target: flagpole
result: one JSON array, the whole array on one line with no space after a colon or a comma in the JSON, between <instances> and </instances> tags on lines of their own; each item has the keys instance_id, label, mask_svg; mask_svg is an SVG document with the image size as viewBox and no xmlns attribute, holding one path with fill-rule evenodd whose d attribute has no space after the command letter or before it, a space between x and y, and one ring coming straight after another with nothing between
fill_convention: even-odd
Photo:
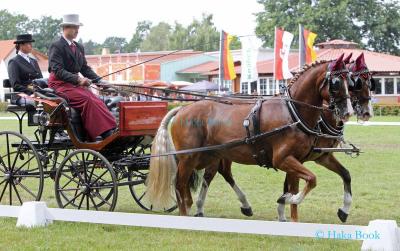
<instances>
[{"instance_id":1,"label":"flagpole","mask_svg":"<svg viewBox=\"0 0 400 251\"><path fill-rule=\"evenodd\" d=\"M221 30L220 35L220 47L219 64L219 73L218 90L218 94L222 93L221 92L221 85L223 80L222 71L222 54L223 38L223 30Z\"/></svg>"},{"instance_id":2,"label":"flagpole","mask_svg":"<svg viewBox=\"0 0 400 251\"><path fill-rule=\"evenodd\" d=\"M273 77L275 84L276 85L277 85L276 76L276 38L277 28L275 25L274 38L274 54L273 69Z\"/></svg>"},{"instance_id":3,"label":"flagpole","mask_svg":"<svg viewBox=\"0 0 400 251\"><path fill-rule=\"evenodd\" d=\"M299 65L298 69L300 70L302 66L301 63L301 55L302 57L301 53L302 45L301 47L302 43L302 35L303 35L302 33L301 24L299 24Z\"/></svg>"}]
</instances>

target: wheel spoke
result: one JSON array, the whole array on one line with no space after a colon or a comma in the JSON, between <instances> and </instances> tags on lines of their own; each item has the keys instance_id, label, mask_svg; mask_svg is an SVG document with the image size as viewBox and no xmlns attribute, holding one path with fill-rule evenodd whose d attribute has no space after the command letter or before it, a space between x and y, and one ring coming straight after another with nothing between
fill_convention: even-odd
<instances>
[{"instance_id":1,"label":"wheel spoke","mask_svg":"<svg viewBox=\"0 0 400 251\"><path fill-rule=\"evenodd\" d=\"M21 206L23 203L21 199L17 189L15 185L16 184L12 184L13 187L16 193L18 199L19 199ZM11 181L10 183L12 183Z\"/></svg>"},{"instance_id":2,"label":"wheel spoke","mask_svg":"<svg viewBox=\"0 0 400 251\"><path fill-rule=\"evenodd\" d=\"M70 200L66 203L68 204L63 205L63 209L64 208L70 204L74 201L75 201L76 197L77 199L82 193L83 195L83 192L79 192L78 194L73 197L74 198Z\"/></svg>"},{"instance_id":3,"label":"wheel spoke","mask_svg":"<svg viewBox=\"0 0 400 251\"><path fill-rule=\"evenodd\" d=\"M140 197L139 199L138 197L138 201L142 201L140 200L145 196L146 192L144 192Z\"/></svg>"},{"instance_id":4,"label":"wheel spoke","mask_svg":"<svg viewBox=\"0 0 400 251\"><path fill-rule=\"evenodd\" d=\"M97 212L98 208L92 196L90 196L90 199L92 203L96 210Z\"/></svg>"},{"instance_id":5,"label":"wheel spoke","mask_svg":"<svg viewBox=\"0 0 400 251\"><path fill-rule=\"evenodd\" d=\"M114 186L100 186L96 187L91 187L91 189L98 189L99 190L109 188L114 188Z\"/></svg>"},{"instance_id":6,"label":"wheel spoke","mask_svg":"<svg viewBox=\"0 0 400 251\"><path fill-rule=\"evenodd\" d=\"M7 152L8 166L8 170L10 170L10 163L11 165L10 156L10 151L9 140L9 136L10 135L6 134L6 138Z\"/></svg>"},{"instance_id":7,"label":"wheel spoke","mask_svg":"<svg viewBox=\"0 0 400 251\"><path fill-rule=\"evenodd\" d=\"M65 189L61 188L56 190L61 191L76 191L81 189L79 188L67 188Z\"/></svg>"},{"instance_id":8,"label":"wheel spoke","mask_svg":"<svg viewBox=\"0 0 400 251\"><path fill-rule=\"evenodd\" d=\"M108 171L108 168L106 171L96 178L96 180L90 184L94 184L95 183L105 175Z\"/></svg>"},{"instance_id":9,"label":"wheel spoke","mask_svg":"<svg viewBox=\"0 0 400 251\"><path fill-rule=\"evenodd\" d=\"M0 196L0 203L2 199L8 184L8 180L7 179L7 183L6 183L2 192Z\"/></svg>"},{"instance_id":10,"label":"wheel spoke","mask_svg":"<svg viewBox=\"0 0 400 251\"><path fill-rule=\"evenodd\" d=\"M83 165L84 179L85 183L86 183L88 182L87 177L88 179L86 171L87 170L86 161L84 156L84 152L81 153Z\"/></svg>"},{"instance_id":11,"label":"wheel spoke","mask_svg":"<svg viewBox=\"0 0 400 251\"><path fill-rule=\"evenodd\" d=\"M21 183L16 184L20 186L33 197L36 199L36 195L31 192L28 188Z\"/></svg>"},{"instance_id":12,"label":"wheel spoke","mask_svg":"<svg viewBox=\"0 0 400 251\"><path fill-rule=\"evenodd\" d=\"M11 171L14 169L17 159L20 154L21 147L23 142L23 140L22 140L18 147L17 153L13 161L13 163L11 167Z\"/></svg>"},{"instance_id":13,"label":"wheel spoke","mask_svg":"<svg viewBox=\"0 0 400 251\"><path fill-rule=\"evenodd\" d=\"M61 175L65 176L67 178L71 181L75 182L76 184L80 185L80 183L78 183L78 182L74 180L75 179L69 176L63 172L62 173Z\"/></svg>"},{"instance_id":14,"label":"wheel spoke","mask_svg":"<svg viewBox=\"0 0 400 251\"><path fill-rule=\"evenodd\" d=\"M78 207L78 211L80 209L82 204L85 197L85 195L84 193Z\"/></svg>"},{"instance_id":15,"label":"wheel spoke","mask_svg":"<svg viewBox=\"0 0 400 251\"><path fill-rule=\"evenodd\" d=\"M28 163L34 158L35 158L35 155L31 155L33 156L27 160L23 165L13 172L18 172L19 171Z\"/></svg>"},{"instance_id":16,"label":"wheel spoke","mask_svg":"<svg viewBox=\"0 0 400 251\"><path fill-rule=\"evenodd\" d=\"M103 202L107 204L111 207L111 204L107 201L98 193L95 194L96 196L97 197Z\"/></svg>"},{"instance_id":17,"label":"wheel spoke","mask_svg":"<svg viewBox=\"0 0 400 251\"><path fill-rule=\"evenodd\" d=\"M12 183L11 185L12 181L10 181L9 184L9 205L12 205Z\"/></svg>"}]
</instances>

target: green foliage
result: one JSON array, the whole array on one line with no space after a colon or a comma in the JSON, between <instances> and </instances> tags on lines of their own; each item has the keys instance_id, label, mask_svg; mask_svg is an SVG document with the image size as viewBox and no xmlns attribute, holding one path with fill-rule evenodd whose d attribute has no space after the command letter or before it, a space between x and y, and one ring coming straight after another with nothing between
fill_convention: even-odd
<instances>
[{"instance_id":1,"label":"green foliage","mask_svg":"<svg viewBox=\"0 0 400 251\"><path fill-rule=\"evenodd\" d=\"M170 48L169 43L169 38L171 31L171 27L168 23L162 22L160 22L160 23L150 28L149 34L147 36L142 43L140 49L143 51L162 51L167 50Z\"/></svg>"},{"instance_id":2,"label":"green foliage","mask_svg":"<svg viewBox=\"0 0 400 251\"><path fill-rule=\"evenodd\" d=\"M7 102L0 102L0 112L5 112L7 108L8 104Z\"/></svg>"},{"instance_id":3,"label":"green foliage","mask_svg":"<svg viewBox=\"0 0 400 251\"><path fill-rule=\"evenodd\" d=\"M102 46L110 49L110 53L118 53L123 52L123 49L124 47L127 43L125 38L121 37L107 37L103 43Z\"/></svg>"},{"instance_id":4,"label":"green foliage","mask_svg":"<svg viewBox=\"0 0 400 251\"><path fill-rule=\"evenodd\" d=\"M279 1L264 0L257 1L264 6L264 11L256 14L257 20L256 34L263 40L266 46L272 47L274 40L274 27L281 27L289 31L298 37L298 24L302 24L308 29L318 34L316 41L317 43L333 39L342 39L359 43L363 47L367 47L373 50L400 54L399 46L400 42L400 3L393 1L367 0L286 0ZM296 38L293 42L295 47L299 45Z\"/></svg>"},{"instance_id":5,"label":"green foliage","mask_svg":"<svg viewBox=\"0 0 400 251\"><path fill-rule=\"evenodd\" d=\"M384 106L374 105L373 107L374 115L377 116L400 116L400 106Z\"/></svg>"},{"instance_id":6,"label":"green foliage","mask_svg":"<svg viewBox=\"0 0 400 251\"><path fill-rule=\"evenodd\" d=\"M83 44L85 50L85 54L88 55L93 55L100 54L102 49L102 45L91 40L90 40L86 42L81 41L79 42Z\"/></svg>"},{"instance_id":7,"label":"green foliage","mask_svg":"<svg viewBox=\"0 0 400 251\"><path fill-rule=\"evenodd\" d=\"M135 33L134 33L132 38L129 42L125 47L124 50L127 52L135 52L139 50L142 43L145 38L148 34L150 30L150 28L152 24L150 21L139 21L137 25Z\"/></svg>"},{"instance_id":8,"label":"green foliage","mask_svg":"<svg viewBox=\"0 0 400 251\"><path fill-rule=\"evenodd\" d=\"M26 27L29 22L29 18L25 15L20 15L22 14L15 15L11 13L4 9L5 10L0 10L0 40L8 40L15 39L16 35L24 33L26 33Z\"/></svg>"}]
</instances>

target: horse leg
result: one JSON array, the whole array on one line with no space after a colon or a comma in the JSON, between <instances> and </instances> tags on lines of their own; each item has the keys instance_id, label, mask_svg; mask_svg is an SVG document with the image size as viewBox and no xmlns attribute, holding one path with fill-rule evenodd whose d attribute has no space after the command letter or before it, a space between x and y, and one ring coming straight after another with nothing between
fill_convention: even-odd
<instances>
[{"instance_id":1,"label":"horse leg","mask_svg":"<svg viewBox=\"0 0 400 251\"><path fill-rule=\"evenodd\" d=\"M301 192L295 193L297 194L292 194L289 192L283 195L278 199L278 203L282 204L283 203L294 204L298 205L303 201L305 197L312 189L316 187L316 176L303 165L295 158L292 156L288 156L279 163L279 165L273 165L275 166L279 166L279 168L289 174L293 177L298 178L305 180L306 184ZM287 181L290 182L290 180Z\"/></svg>"},{"instance_id":2,"label":"horse leg","mask_svg":"<svg viewBox=\"0 0 400 251\"><path fill-rule=\"evenodd\" d=\"M337 215L342 222L346 222L347 218L349 214L349 210L352 202L351 181L351 177L349 171L332 155L334 154L329 154L321 157L315 161L317 163L323 166L336 173L342 178L344 186L344 188L343 207L338 209Z\"/></svg>"},{"instance_id":3,"label":"horse leg","mask_svg":"<svg viewBox=\"0 0 400 251\"><path fill-rule=\"evenodd\" d=\"M220 163L220 165L218 169L218 172L222 175L225 180L232 188L235 192L238 198L242 205L241 208L242 215L243 214L247 216L252 216L253 212L251 206L247 200L246 195L242 191L239 186L237 186L235 181L233 177L231 169L232 161L225 159L223 159Z\"/></svg>"},{"instance_id":4,"label":"horse leg","mask_svg":"<svg viewBox=\"0 0 400 251\"><path fill-rule=\"evenodd\" d=\"M292 194L297 194L299 190L299 178L296 177L288 173L287 173L285 178L284 185L283 195L281 196L284 196L289 193ZM282 203L282 201L278 199L278 209L277 207L278 215L278 220L284 222L286 222L285 209L285 203ZM290 205L291 209L291 218L293 222L297 222L298 221L298 217L297 204L292 204Z\"/></svg>"},{"instance_id":5,"label":"horse leg","mask_svg":"<svg viewBox=\"0 0 400 251\"><path fill-rule=\"evenodd\" d=\"M202 183L202 185L198 198L196 202L197 210L196 214L193 216L199 217L203 217L204 215L204 205L209 186L216 174L218 169L218 165L213 165L209 168L206 168L204 175L204 179Z\"/></svg>"},{"instance_id":6,"label":"horse leg","mask_svg":"<svg viewBox=\"0 0 400 251\"><path fill-rule=\"evenodd\" d=\"M192 174L193 170L193 168L188 168L193 166L189 164L190 160L185 158L184 160L180 160L178 166L178 168L176 178L176 194L177 202L179 210L179 215L183 216L187 216L189 214L191 205L193 204L189 185L189 180Z\"/></svg>"}]
</instances>

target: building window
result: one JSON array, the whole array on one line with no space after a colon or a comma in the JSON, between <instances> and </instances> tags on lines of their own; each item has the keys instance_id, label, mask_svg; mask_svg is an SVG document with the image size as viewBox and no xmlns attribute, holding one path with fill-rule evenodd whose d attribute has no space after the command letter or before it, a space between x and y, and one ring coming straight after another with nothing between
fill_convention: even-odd
<instances>
[{"instance_id":1,"label":"building window","mask_svg":"<svg viewBox=\"0 0 400 251\"><path fill-rule=\"evenodd\" d=\"M376 78L375 80L377 81L375 89L375 94L382 94L382 78Z\"/></svg>"},{"instance_id":2,"label":"building window","mask_svg":"<svg viewBox=\"0 0 400 251\"><path fill-rule=\"evenodd\" d=\"M244 94L248 94L249 88L249 84L248 82L245 82L241 83L241 93Z\"/></svg>"},{"instance_id":3,"label":"building window","mask_svg":"<svg viewBox=\"0 0 400 251\"><path fill-rule=\"evenodd\" d=\"M394 78L384 78L384 90L385 94L394 94Z\"/></svg>"},{"instance_id":4,"label":"building window","mask_svg":"<svg viewBox=\"0 0 400 251\"><path fill-rule=\"evenodd\" d=\"M222 82L221 89L223 89L225 91L232 91L232 80L223 80ZM214 83L219 84L219 78L212 78L211 82L212 81Z\"/></svg>"},{"instance_id":5,"label":"building window","mask_svg":"<svg viewBox=\"0 0 400 251\"><path fill-rule=\"evenodd\" d=\"M400 78L397 78L396 80L397 84L396 82L397 92L395 93L400 94Z\"/></svg>"},{"instance_id":6,"label":"building window","mask_svg":"<svg viewBox=\"0 0 400 251\"><path fill-rule=\"evenodd\" d=\"M273 78L269 78L268 91L267 95L273 95L275 94L276 86L276 80L275 82Z\"/></svg>"},{"instance_id":7,"label":"building window","mask_svg":"<svg viewBox=\"0 0 400 251\"><path fill-rule=\"evenodd\" d=\"M260 95L267 95L267 87L268 79L266 78L261 78L259 79L260 87Z\"/></svg>"}]
</instances>

